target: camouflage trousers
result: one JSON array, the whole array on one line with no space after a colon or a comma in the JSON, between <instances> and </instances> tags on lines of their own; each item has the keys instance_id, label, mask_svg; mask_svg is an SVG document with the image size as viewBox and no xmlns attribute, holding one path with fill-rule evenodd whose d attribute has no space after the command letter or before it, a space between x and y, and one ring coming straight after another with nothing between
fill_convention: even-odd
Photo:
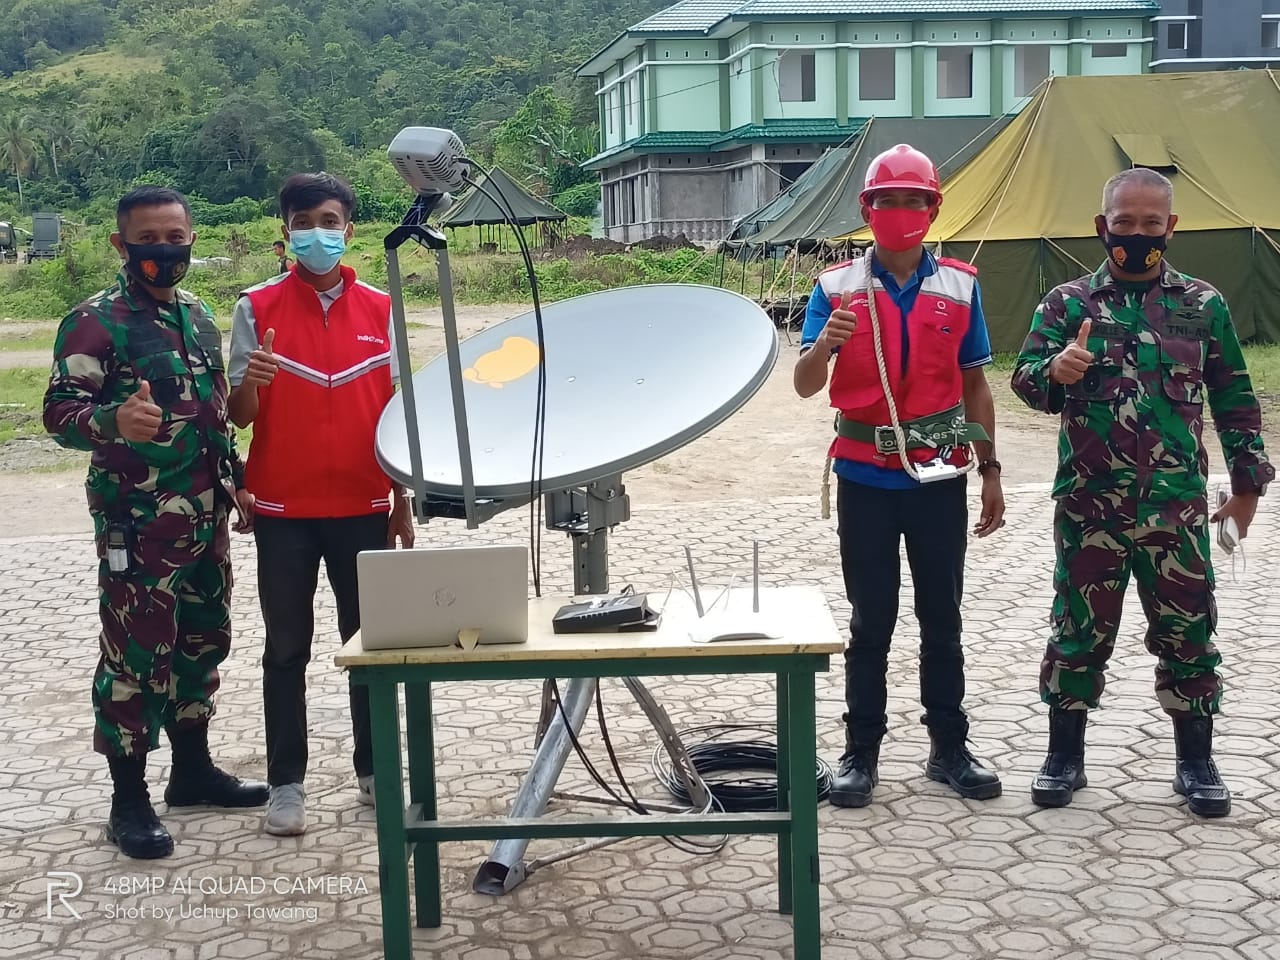
<instances>
[{"instance_id":1,"label":"camouflage trousers","mask_svg":"<svg viewBox=\"0 0 1280 960\"><path fill-rule=\"evenodd\" d=\"M159 540L138 536L133 553L133 571L126 574L111 573L104 558L99 567L100 656L92 691L95 719L94 750L108 756L140 755L158 747L160 728L205 725L214 712L213 698L220 682L218 667L228 654L231 638L229 609L232 583L229 535L225 515L216 519L211 540Z\"/></svg>"},{"instance_id":2,"label":"camouflage trousers","mask_svg":"<svg viewBox=\"0 0 1280 960\"><path fill-rule=\"evenodd\" d=\"M1221 658L1212 640L1217 618L1207 519L1202 502L1181 514L1199 518L1191 523L1170 522L1175 511L1124 506L1104 517L1092 510L1075 512L1069 499L1059 502L1055 516L1056 563L1051 636L1040 671L1041 698L1052 707L1080 709L1097 707L1105 685L1104 673L1119 630L1124 596L1132 574L1148 624L1144 645L1156 657L1155 690L1159 704L1168 714L1213 714L1218 710L1223 685L1217 671Z\"/></svg>"}]
</instances>

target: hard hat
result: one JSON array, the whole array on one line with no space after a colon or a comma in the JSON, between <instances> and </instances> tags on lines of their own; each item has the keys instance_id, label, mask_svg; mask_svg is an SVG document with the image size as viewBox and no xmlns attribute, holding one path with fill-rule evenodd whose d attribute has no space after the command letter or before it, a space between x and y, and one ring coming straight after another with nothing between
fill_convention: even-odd
<instances>
[{"instance_id":1,"label":"hard hat","mask_svg":"<svg viewBox=\"0 0 1280 960\"><path fill-rule=\"evenodd\" d=\"M864 188L860 195L860 203L868 204L873 193L880 190L901 189L921 190L934 194L936 204L940 204L942 199L937 171L933 163L925 154L906 144L898 144L873 158L867 168Z\"/></svg>"}]
</instances>

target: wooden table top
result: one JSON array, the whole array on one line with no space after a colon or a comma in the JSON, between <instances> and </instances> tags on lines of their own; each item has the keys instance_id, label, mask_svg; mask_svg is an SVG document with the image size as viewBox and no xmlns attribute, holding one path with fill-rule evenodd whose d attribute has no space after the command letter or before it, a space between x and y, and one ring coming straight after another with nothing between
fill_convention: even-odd
<instances>
[{"instance_id":1,"label":"wooden table top","mask_svg":"<svg viewBox=\"0 0 1280 960\"><path fill-rule=\"evenodd\" d=\"M343 668L411 664L556 660L602 660L639 658L826 655L842 653L845 642L831 615L825 596L814 586L760 588L760 617L779 638L728 640L694 643L691 635L708 625L697 617L691 597L677 591L667 598L664 591L648 594L649 606L662 609L661 624L654 631L555 634L550 623L557 609L576 598L561 596L529 600L529 639L524 643L480 644L468 652L459 645L365 651L360 632L343 645L334 661ZM751 612L751 590L739 587L729 597L734 615ZM716 598L713 590L703 601L708 604Z\"/></svg>"}]
</instances>

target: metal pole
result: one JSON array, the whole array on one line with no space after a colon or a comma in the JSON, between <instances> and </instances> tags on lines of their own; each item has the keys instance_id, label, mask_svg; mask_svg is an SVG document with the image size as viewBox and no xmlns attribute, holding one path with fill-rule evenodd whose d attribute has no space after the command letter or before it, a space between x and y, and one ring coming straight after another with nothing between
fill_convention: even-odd
<instances>
[{"instance_id":1,"label":"metal pole","mask_svg":"<svg viewBox=\"0 0 1280 960\"><path fill-rule=\"evenodd\" d=\"M412 487L415 517L422 522L426 521L426 492L415 394L397 250L394 246L386 249L387 272L392 304L392 314L400 378L400 385L410 458Z\"/></svg>"},{"instance_id":2,"label":"metal pole","mask_svg":"<svg viewBox=\"0 0 1280 960\"><path fill-rule=\"evenodd\" d=\"M475 488L469 431L466 414L463 383L448 249L437 250L439 282L449 375L460 468L466 525L468 529L476 529L480 525L476 515Z\"/></svg>"},{"instance_id":3,"label":"metal pole","mask_svg":"<svg viewBox=\"0 0 1280 960\"><path fill-rule=\"evenodd\" d=\"M543 813L570 751L572 742L564 723L564 717L557 711L512 804L510 816L514 818L538 817ZM529 843L529 839L508 839L496 841L489 857L480 867L473 881L473 891L489 895L501 895L523 882L527 874L524 858ZM598 680L594 678L581 678L570 681L563 689L562 704L576 735L580 731L595 694Z\"/></svg>"}]
</instances>

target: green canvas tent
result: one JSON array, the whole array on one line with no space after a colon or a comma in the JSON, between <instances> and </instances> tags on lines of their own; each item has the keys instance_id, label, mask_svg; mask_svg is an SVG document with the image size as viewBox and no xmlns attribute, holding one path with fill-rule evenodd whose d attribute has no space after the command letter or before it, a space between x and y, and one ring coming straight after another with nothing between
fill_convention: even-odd
<instances>
[{"instance_id":1,"label":"green canvas tent","mask_svg":"<svg viewBox=\"0 0 1280 960\"><path fill-rule=\"evenodd\" d=\"M927 239L940 253L973 262L979 268L984 305L994 348L1005 351L1019 348L1037 303L1052 286L1095 270L1105 256L1096 238L1093 219L1099 211L1103 184L1112 175L1131 166L1149 166L1169 176L1175 188L1174 211L1180 218L1167 255L1174 266L1214 284L1227 296L1240 337L1265 342L1280 341L1280 226L1280 78L1267 69L1179 74L1052 78L1021 114L984 149L943 184L944 203ZM865 227L832 241L866 243L872 239Z\"/></svg>"},{"instance_id":2,"label":"green canvas tent","mask_svg":"<svg viewBox=\"0 0 1280 960\"><path fill-rule=\"evenodd\" d=\"M475 188L443 214L439 222L441 227L450 228L499 225L506 223L502 210L495 201L503 197L509 205L519 226L566 221L567 215L550 204L532 195L501 168L495 166L491 172L477 182L495 196L493 200L479 189Z\"/></svg>"},{"instance_id":3,"label":"green canvas tent","mask_svg":"<svg viewBox=\"0 0 1280 960\"><path fill-rule=\"evenodd\" d=\"M993 122L988 118L873 119L866 122L851 142L829 150L773 201L741 219L726 244L730 247L776 247L819 242L853 231L862 225L858 199L871 158L898 143L907 142L934 158L944 176L967 161L1008 123L1007 117Z\"/></svg>"}]
</instances>

